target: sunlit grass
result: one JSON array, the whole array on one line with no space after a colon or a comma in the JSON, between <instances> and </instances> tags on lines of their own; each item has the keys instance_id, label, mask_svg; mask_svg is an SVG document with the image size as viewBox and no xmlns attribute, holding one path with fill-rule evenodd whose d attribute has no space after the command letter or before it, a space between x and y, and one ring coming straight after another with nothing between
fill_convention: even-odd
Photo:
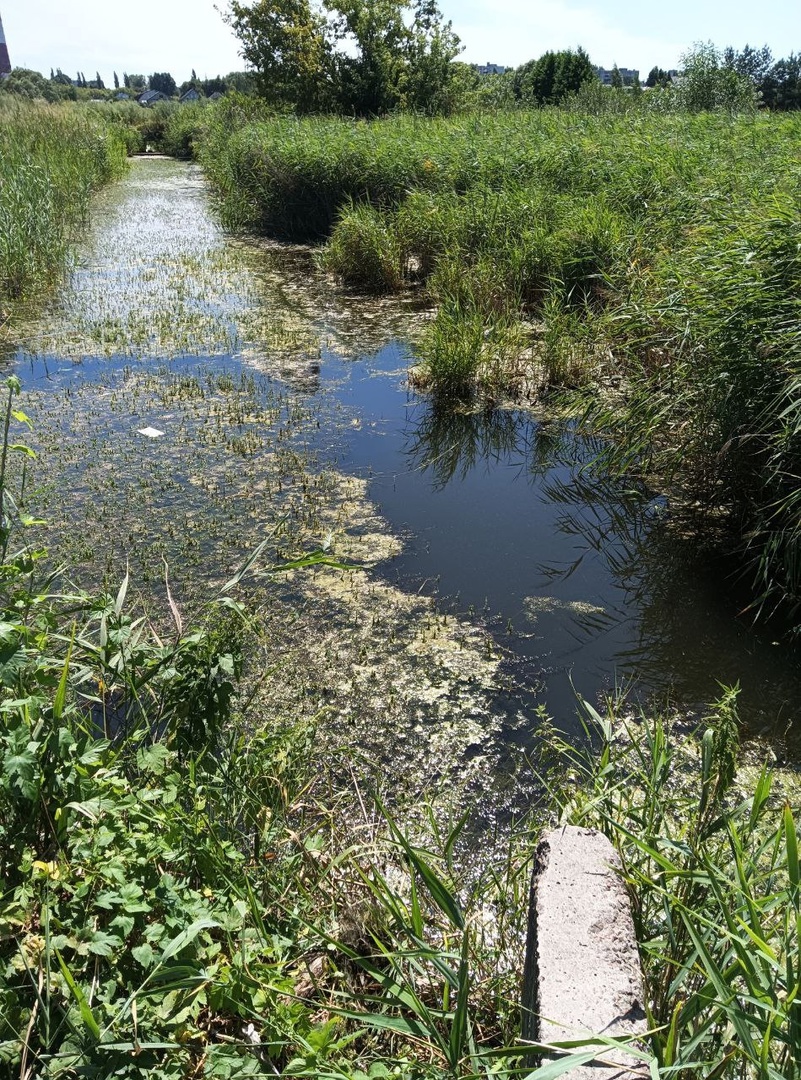
<instances>
[{"instance_id":1,"label":"sunlit grass","mask_svg":"<svg viewBox=\"0 0 801 1080\"><path fill-rule=\"evenodd\" d=\"M125 168L126 144L120 132L91 113L70 105L58 106L2 101L0 129L0 305L43 288L62 267L77 226L84 222L92 192L109 180L121 174Z\"/></svg>"}]
</instances>

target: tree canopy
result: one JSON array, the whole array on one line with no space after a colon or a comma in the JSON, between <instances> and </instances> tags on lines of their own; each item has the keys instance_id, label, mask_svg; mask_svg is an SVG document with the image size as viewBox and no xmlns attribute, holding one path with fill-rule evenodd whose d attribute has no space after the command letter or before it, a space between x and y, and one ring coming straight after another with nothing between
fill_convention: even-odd
<instances>
[{"instance_id":1,"label":"tree canopy","mask_svg":"<svg viewBox=\"0 0 801 1080\"><path fill-rule=\"evenodd\" d=\"M149 89L160 92L167 97L173 97L177 92L177 85L173 76L169 72L151 73L148 82Z\"/></svg>"},{"instance_id":2,"label":"tree canopy","mask_svg":"<svg viewBox=\"0 0 801 1080\"><path fill-rule=\"evenodd\" d=\"M515 70L513 85L515 98L523 104L546 105L557 104L578 90L586 82L597 79L597 74L585 50L580 47L575 50L565 50L558 52L548 51L538 59L530 61Z\"/></svg>"},{"instance_id":3,"label":"tree canopy","mask_svg":"<svg viewBox=\"0 0 801 1080\"><path fill-rule=\"evenodd\" d=\"M440 13L435 0L259 0L251 5L232 0L226 18L240 40L244 58L252 68L261 94L278 107L304 112L333 110L360 116L378 115L403 107L436 113L449 110L449 87L454 75L453 61L459 50L458 39Z\"/></svg>"}]
</instances>

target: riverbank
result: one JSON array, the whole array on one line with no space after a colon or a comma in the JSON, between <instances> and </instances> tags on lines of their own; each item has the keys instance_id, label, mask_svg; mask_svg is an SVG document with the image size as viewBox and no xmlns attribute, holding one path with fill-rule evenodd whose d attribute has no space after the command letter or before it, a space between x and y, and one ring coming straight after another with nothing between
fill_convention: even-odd
<instances>
[{"instance_id":1,"label":"riverbank","mask_svg":"<svg viewBox=\"0 0 801 1080\"><path fill-rule=\"evenodd\" d=\"M367 326L357 326L358 300L299 286L257 245L231 245L208 213L200 174L166 161L141 161L120 190L107 192L69 282L42 319L29 324L12 362L31 388L10 397L12 438L40 452L34 487L20 448L4 481L16 504L52 520L50 528L15 517L5 579L1 810L2 864L2 1053L15 1070L67 1075L80 1067L134 1076L260 1075L443 1077L507 1074L520 1064L518 1004L530 852L541 814L510 827L510 802L484 801L472 820L462 817L491 786L504 751L519 762L512 794L531 806L530 793L586 779L567 814L587 821L624 791L623 823L667 816L663 805L641 800L630 763L613 755L644 740L623 738L619 701L609 735L601 724L599 758L578 759L537 711L538 746L558 757L536 769L514 744L515 730L531 753L530 729L510 728L497 703L507 685L496 637L475 610L452 611L377 571L406 538L389 528L370 482L381 467L384 493L404 483L392 456L445 491L450 480L513 464L520 451L517 425L467 426L463 439L425 413L408 448L381 387L403 397L408 349L385 341L391 306L368 307ZM735 811L735 789L714 779L731 756L733 710L729 699L710 715L712 756L691 736L672 766L657 724L652 738L663 799L686 774L686 804ZM686 974L688 994L679 1041L693 1053L700 1023L713 1061L730 1013L696 977L694 952L670 960ZM758 1038L771 1022L769 1053L780 1063L786 1044L786 964L771 970L771 1005L747 1018ZM104 572L105 595L47 579L42 558L31 562L26 538L48 538L84 583ZM791 828L755 780L761 828L789 850ZM794 945L769 906L760 926L776 956L795 956ZM554 432L530 428L532 471L545 467ZM794 903L791 859L769 881ZM408 807L399 829L374 794ZM258 560L239 576L236 565L266 539ZM740 902L729 862L721 888ZM598 618L585 596L574 614ZM541 603L528 605L540 620L550 613ZM364 428L370 441L344 438ZM690 834L669 832L669 846Z\"/></svg>"},{"instance_id":2,"label":"riverbank","mask_svg":"<svg viewBox=\"0 0 801 1080\"><path fill-rule=\"evenodd\" d=\"M121 130L103 121L99 115L67 106L62 107L16 102L13 97L3 96L0 100L0 325L10 317L12 304L37 292L44 292L61 270L79 227L85 223L92 194L103 185L123 174L126 167L126 143Z\"/></svg>"},{"instance_id":3,"label":"riverbank","mask_svg":"<svg viewBox=\"0 0 801 1080\"><path fill-rule=\"evenodd\" d=\"M663 488L679 486L700 535L721 536L726 549L737 550L750 578L753 611L794 617L801 586L795 575L795 492L785 478L796 474L794 351L799 332L798 185L793 153L799 121L793 116L654 115L592 116L558 110L474 116L446 121L403 117L369 123L324 119L258 122L233 108L221 109L206 130L200 153L230 225L277 235L327 238L322 262L352 288L386 292L416 281L437 304L437 315L420 341L421 366L415 376L449 409L456 400L568 391L589 424L606 438L602 469L654 478Z\"/></svg>"}]
</instances>

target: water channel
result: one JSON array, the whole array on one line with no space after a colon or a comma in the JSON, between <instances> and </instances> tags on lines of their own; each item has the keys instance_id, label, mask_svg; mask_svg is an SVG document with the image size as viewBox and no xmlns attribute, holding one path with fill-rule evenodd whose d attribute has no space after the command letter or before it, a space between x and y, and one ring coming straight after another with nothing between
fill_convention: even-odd
<instances>
[{"instance_id":1,"label":"water channel","mask_svg":"<svg viewBox=\"0 0 801 1080\"><path fill-rule=\"evenodd\" d=\"M577 694L590 699L624 686L693 708L718 696L718 683L740 682L743 721L752 732L791 729L801 681L796 657L741 618L722 572L697 554L692 540L671 538L666 501L626 484L598 484L583 467L597 450L569 427L522 408L443 415L408 387L406 375L425 312L413 296L381 301L347 296L317 271L309 251L226 237L216 222L208 190L198 168L163 159L135 160L128 178L100 196L74 268L49 308L26 324L8 361L19 373L40 456L32 499L49 524L43 541L88 584L119 580L127 563L141 596L158 596L167 561L173 593L190 613L266 535L275 535L275 558L323 543L359 569L298 573L269 586L262 601L265 635L259 654L270 671L254 709L314 716L317 727L395 775L437 778L447 774L483 793L531 750L543 711L574 731Z\"/></svg>"}]
</instances>

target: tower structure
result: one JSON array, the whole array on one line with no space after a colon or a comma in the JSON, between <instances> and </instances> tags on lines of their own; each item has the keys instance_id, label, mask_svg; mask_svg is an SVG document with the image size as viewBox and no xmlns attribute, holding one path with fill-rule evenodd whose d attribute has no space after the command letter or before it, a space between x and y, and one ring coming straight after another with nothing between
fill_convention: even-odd
<instances>
[{"instance_id":1,"label":"tower structure","mask_svg":"<svg viewBox=\"0 0 801 1080\"><path fill-rule=\"evenodd\" d=\"M11 73L11 65L2 24L2 19L0 15L0 79L5 78Z\"/></svg>"}]
</instances>

